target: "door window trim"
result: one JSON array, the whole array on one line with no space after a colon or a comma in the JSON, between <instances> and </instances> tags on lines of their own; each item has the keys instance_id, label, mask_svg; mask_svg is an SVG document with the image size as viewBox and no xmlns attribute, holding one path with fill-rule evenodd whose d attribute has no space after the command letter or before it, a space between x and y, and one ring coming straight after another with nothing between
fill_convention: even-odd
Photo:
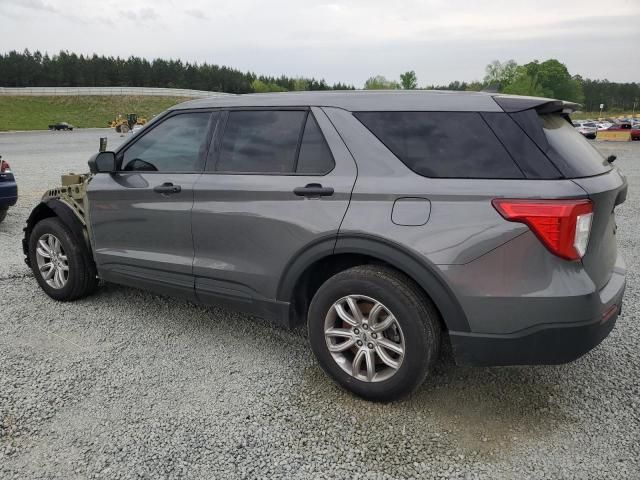
<instances>
[{"instance_id":1,"label":"door window trim","mask_svg":"<svg viewBox=\"0 0 640 480\"><path fill-rule=\"evenodd\" d=\"M116 152L116 174L200 174L204 171L211 142L223 113L223 109L211 109L190 109L170 111L159 118L147 129L123 144ZM206 134L199 152L199 169L192 171L179 170L165 171L151 171L122 170L122 164L126 151L134 145L150 132L151 132L168 120L179 115L189 114L200 113L209 114Z\"/></svg>"}]
</instances>

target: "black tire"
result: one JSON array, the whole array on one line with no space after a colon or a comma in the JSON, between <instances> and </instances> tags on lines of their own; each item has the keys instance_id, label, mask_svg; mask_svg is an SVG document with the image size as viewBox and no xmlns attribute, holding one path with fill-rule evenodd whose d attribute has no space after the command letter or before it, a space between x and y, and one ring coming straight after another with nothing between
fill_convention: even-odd
<instances>
[{"instance_id":1,"label":"black tire","mask_svg":"<svg viewBox=\"0 0 640 480\"><path fill-rule=\"evenodd\" d=\"M339 273L327 280L317 291L311 303L308 314L308 330L310 345L323 370L339 384L346 389L363 398L376 401L391 401L407 396L417 389L424 381L439 355L441 331L439 315L435 307L430 300L412 280L403 274L389 267L373 265L365 265L352 268ZM404 358L400 366L391 377L380 381L372 382L361 380L346 372L337 364L327 346L324 333L325 319L334 302L349 295L363 295L379 301L393 313L403 333L405 345Z\"/></svg>"},{"instance_id":2,"label":"black tire","mask_svg":"<svg viewBox=\"0 0 640 480\"><path fill-rule=\"evenodd\" d=\"M8 212L8 208L3 208L5 209L0 209L0 224L6 217Z\"/></svg>"},{"instance_id":3,"label":"black tire","mask_svg":"<svg viewBox=\"0 0 640 480\"><path fill-rule=\"evenodd\" d=\"M70 301L78 299L93 293L97 287L98 281L95 266L84 240L77 238L56 216L39 221L31 231L28 244L30 265L36 279L41 288L52 298L59 301ZM60 288L55 288L49 285L39 270L36 254L38 240L45 234L52 234L60 241L63 252L67 257L68 269L68 278L65 285Z\"/></svg>"}]
</instances>

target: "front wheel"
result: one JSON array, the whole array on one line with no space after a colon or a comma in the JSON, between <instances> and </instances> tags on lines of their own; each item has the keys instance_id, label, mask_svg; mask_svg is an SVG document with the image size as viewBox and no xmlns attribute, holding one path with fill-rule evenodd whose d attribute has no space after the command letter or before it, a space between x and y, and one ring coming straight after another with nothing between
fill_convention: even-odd
<instances>
[{"instance_id":1,"label":"front wheel","mask_svg":"<svg viewBox=\"0 0 640 480\"><path fill-rule=\"evenodd\" d=\"M8 210L8 208L3 208L5 209L0 209L0 223L6 218Z\"/></svg>"},{"instance_id":2,"label":"front wheel","mask_svg":"<svg viewBox=\"0 0 640 480\"><path fill-rule=\"evenodd\" d=\"M322 368L339 384L353 393L369 400L388 401L408 395L422 384L439 353L440 339L440 325L437 311L431 302L417 286L406 276L388 267L371 265L365 265L352 268L337 274L325 282L316 293L309 308L308 323L309 338L312 349Z\"/></svg>"},{"instance_id":3,"label":"front wheel","mask_svg":"<svg viewBox=\"0 0 640 480\"><path fill-rule=\"evenodd\" d=\"M61 301L68 301L83 297L93 292L98 283L95 266L86 245L80 240L56 217L44 219L35 225L29 236L29 254L30 266L39 285L51 298Z\"/></svg>"}]
</instances>

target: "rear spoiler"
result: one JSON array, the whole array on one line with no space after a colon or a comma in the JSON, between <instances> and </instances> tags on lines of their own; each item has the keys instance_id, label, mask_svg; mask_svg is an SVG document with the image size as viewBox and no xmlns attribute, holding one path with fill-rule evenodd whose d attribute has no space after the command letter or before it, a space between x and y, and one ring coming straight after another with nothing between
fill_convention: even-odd
<instances>
[{"instance_id":1,"label":"rear spoiler","mask_svg":"<svg viewBox=\"0 0 640 480\"><path fill-rule=\"evenodd\" d=\"M531 109L535 109L540 114L556 113L569 114L581 108L581 104L548 98L508 95L496 95L492 98L505 112L510 113L518 112Z\"/></svg>"}]
</instances>

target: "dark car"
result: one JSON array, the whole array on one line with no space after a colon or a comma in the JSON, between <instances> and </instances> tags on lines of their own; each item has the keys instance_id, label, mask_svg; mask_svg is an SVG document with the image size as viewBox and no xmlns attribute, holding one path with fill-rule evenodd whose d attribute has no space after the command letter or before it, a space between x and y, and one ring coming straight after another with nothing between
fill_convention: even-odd
<instances>
[{"instance_id":1,"label":"dark car","mask_svg":"<svg viewBox=\"0 0 640 480\"><path fill-rule=\"evenodd\" d=\"M14 176L11 170L9 163L2 159L0 155L0 223L4 220L8 212L8 208L16 204L18 197L18 191Z\"/></svg>"},{"instance_id":2,"label":"dark car","mask_svg":"<svg viewBox=\"0 0 640 480\"><path fill-rule=\"evenodd\" d=\"M58 131L62 130L67 131L72 131L74 128L74 126L66 122L57 122L59 123L50 124L48 127L49 130L53 130Z\"/></svg>"},{"instance_id":3,"label":"dark car","mask_svg":"<svg viewBox=\"0 0 640 480\"><path fill-rule=\"evenodd\" d=\"M620 311L625 284L625 265L617 251L615 207L626 199L627 179L573 128L568 114L578 105L550 99L467 92L368 92L364 91L233 95L192 101L177 105L157 118L113 152L98 152L89 160L90 174L63 176L61 187L48 191L28 219L22 248L41 288L55 300L70 301L92 293L100 280L128 285L205 304L222 304L277 321L284 326L306 325L310 345L320 365L338 384L367 399L388 400L410 393L424 381L444 344L460 365L555 364L574 360L600 343L613 328Z\"/></svg>"}]
</instances>

